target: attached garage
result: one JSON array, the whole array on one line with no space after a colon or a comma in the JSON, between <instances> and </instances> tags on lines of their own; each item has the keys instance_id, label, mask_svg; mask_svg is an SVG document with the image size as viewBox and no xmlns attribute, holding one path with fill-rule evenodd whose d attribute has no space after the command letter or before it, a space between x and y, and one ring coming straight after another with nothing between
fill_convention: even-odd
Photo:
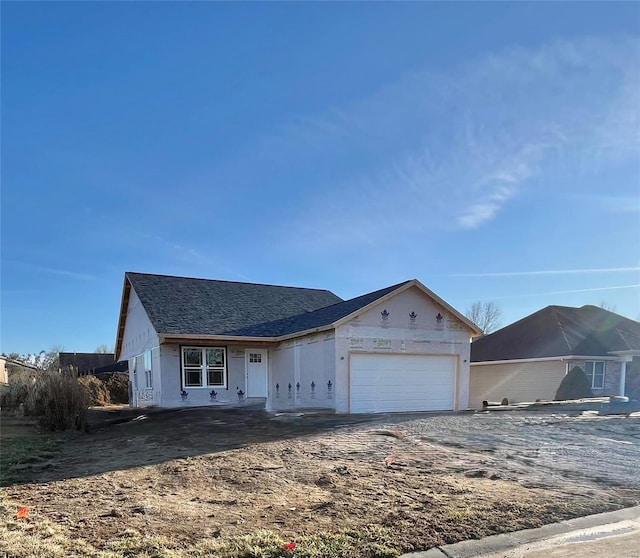
<instances>
[{"instance_id":1,"label":"attached garage","mask_svg":"<svg viewBox=\"0 0 640 558\"><path fill-rule=\"evenodd\" d=\"M547 400L553 400L557 389L566 373L566 363L560 359L534 362L528 361L505 363L472 363L470 375L470 396L469 407L475 409L481 409L483 401L501 402L504 397L511 403L536 401L536 399Z\"/></svg>"},{"instance_id":2,"label":"attached garage","mask_svg":"<svg viewBox=\"0 0 640 558\"><path fill-rule=\"evenodd\" d=\"M438 411L455 410L456 371L457 358L453 355L420 355L356 354L352 353L350 359L350 413L404 412L409 411Z\"/></svg>"}]
</instances>

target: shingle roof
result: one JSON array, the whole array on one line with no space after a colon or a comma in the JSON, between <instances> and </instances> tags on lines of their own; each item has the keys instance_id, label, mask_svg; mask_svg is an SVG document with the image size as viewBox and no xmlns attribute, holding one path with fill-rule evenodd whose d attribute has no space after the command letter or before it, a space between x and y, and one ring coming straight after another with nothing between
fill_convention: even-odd
<instances>
[{"instance_id":1,"label":"shingle roof","mask_svg":"<svg viewBox=\"0 0 640 558\"><path fill-rule=\"evenodd\" d=\"M195 334L222 335L256 326L315 311L342 301L339 297L327 290L191 278L127 272L126 276L140 299L157 333L162 334Z\"/></svg>"},{"instance_id":2,"label":"shingle roof","mask_svg":"<svg viewBox=\"0 0 640 558\"><path fill-rule=\"evenodd\" d=\"M477 362L551 357L558 356L610 356L609 351L640 350L640 323L598 307L588 305L579 308L559 306L549 306L493 333L475 340L471 347L471 362Z\"/></svg>"},{"instance_id":3,"label":"shingle roof","mask_svg":"<svg viewBox=\"0 0 640 558\"><path fill-rule=\"evenodd\" d=\"M226 332L230 335L268 337L285 335L329 325L340 319L345 317L390 293L409 282L409 280L401 283L351 299L344 301L310 312L303 313L277 320Z\"/></svg>"},{"instance_id":4,"label":"shingle roof","mask_svg":"<svg viewBox=\"0 0 640 558\"><path fill-rule=\"evenodd\" d=\"M128 362L127 360L120 362L115 362L111 364L94 369L93 372L94 375L100 375L112 373L117 372L128 372Z\"/></svg>"},{"instance_id":5,"label":"shingle roof","mask_svg":"<svg viewBox=\"0 0 640 558\"><path fill-rule=\"evenodd\" d=\"M115 357L113 353L82 353L60 352L59 355L59 364L60 368L65 368L71 366L80 373L92 371L97 368L115 364Z\"/></svg>"}]
</instances>

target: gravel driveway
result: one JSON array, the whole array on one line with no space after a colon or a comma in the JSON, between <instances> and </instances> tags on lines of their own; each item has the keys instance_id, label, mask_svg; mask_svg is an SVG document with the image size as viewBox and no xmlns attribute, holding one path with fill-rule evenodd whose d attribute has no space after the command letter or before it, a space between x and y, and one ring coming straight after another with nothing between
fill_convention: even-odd
<instances>
[{"instance_id":1,"label":"gravel driveway","mask_svg":"<svg viewBox=\"0 0 640 558\"><path fill-rule=\"evenodd\" d=\"M463 464L486 468L491 474L519 481L524 485L545 487L568 485L589 485L634 488L640 488L640 417L553 414L513 411L419 417L402 416L390 417L384 427L403 430L416 442L426 442L447 448L450 452L449 459L455 466L455 455Z\"/></svg>"}]
</instances>

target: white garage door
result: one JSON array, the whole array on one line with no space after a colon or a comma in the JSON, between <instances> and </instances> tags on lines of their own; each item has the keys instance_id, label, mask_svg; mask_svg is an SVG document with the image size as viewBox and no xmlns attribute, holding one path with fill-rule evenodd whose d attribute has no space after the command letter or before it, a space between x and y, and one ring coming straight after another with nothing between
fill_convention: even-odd
<instances>
[{"instance_id":1,"label":"white garage door","mask_svg":"<svg viewBox=\"0 0 640 558\"><path fill-rule=\"evenodd\" d=\"M350 413L454 410L456 360L454 356L397 355L372 354L353 354L350 361Z\"/></svg>"}]
</instances>

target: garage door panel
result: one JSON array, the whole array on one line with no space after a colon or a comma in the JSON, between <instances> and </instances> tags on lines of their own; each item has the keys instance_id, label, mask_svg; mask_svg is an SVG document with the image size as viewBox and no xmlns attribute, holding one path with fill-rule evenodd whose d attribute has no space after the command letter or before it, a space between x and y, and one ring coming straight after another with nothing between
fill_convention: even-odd
<instances>
[{"instance_id":1,"label":"garage door panel","mask_svg":"<svg viewBox=\"0 0 640 558\"><path fill-rule=\"evenodd\" d=\"M350 371L350 407L352 413L450 410L454 408L455 374L455 356L395 355L371 355L357 354L351 356Z\"/></svg>"}]
</instances>

